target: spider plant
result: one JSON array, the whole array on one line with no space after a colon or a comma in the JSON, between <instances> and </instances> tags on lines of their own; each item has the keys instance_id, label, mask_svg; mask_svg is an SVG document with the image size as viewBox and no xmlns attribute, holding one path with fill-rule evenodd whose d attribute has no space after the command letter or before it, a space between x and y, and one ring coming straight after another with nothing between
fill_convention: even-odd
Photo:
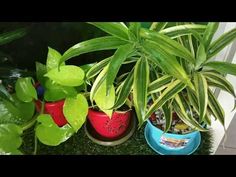
<instances>
[{"instance_id":1,"label":"spider plant","mask_svg":"<svg viewBox=\"0 0 236 177\"><path fill-rule=\"evenodd\" d=\"M204 34L207 26L198 24L185 24L172 27L169 27L167 22L153 23L150 29L143 28L139 22L132 22L127 24L120 22L94 22L89 23L110 34L107 36L96 38L81 42L68 49L62 56L60 60L60 64L76 56L86 53L105 50L114 50L114 54L111 56L100 61L91 68L86 75L87 80L95 79L90 92L90 99L92 103L94 99L96 103L96 92L102 87L105 103L109 98L109 96L113 95L115 89L115 102L105 109L112 110L117 109L123 105L127 100L128 97L132 96L132 103L135 109L139 123L139 128L152 112L156 109L157 105L161 106L180 91L186 87L191 90L195 90L194 85L188 73L181 64L182 60L194 65L195 61L195 57L186 47L179 43L176 39L180 37L192 34L193 32L200 35ZM160 100L151 107L151 109L147 110L148 96L154 92L163 90L167 84L173 80L172 87L168 88L169 92ZM119 86L114 88L114 82L117 77L121 67L128 64L131 65L130 70L126 73L123 76ZM163 77L159 76L164 73Z\"/></svg>"}]
</instances>

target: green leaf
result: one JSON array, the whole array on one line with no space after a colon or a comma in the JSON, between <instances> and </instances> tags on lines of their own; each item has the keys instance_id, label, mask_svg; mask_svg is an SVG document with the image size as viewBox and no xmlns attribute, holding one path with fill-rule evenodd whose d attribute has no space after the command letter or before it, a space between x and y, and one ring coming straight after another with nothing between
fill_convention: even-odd
<instances>
[{"instance_id":1,"label":"green leaf","mask_svg":"<svg viewBox=\"0 0 236 177\"><path fill-rule=\"evenodd\" d=\"M111 36L104 36L106 37L102 37L96 38L81 42L75 45L70 48L65 52L60 60L60 64L69 59L73 57L79 56L79 55L87 53L96 51L107 50L116 49L125 44L127 44L127 42L119 39L115 37Z\"/></svg>"},{"instance_id":2,"label":"green leaf","mask_svg":"<svg viewBox=\"0 0 236 177\"><path fill-rule=\"evenodd\" d=\"M207 110L208 98L208 87L207 82L204 76L200 73L195 73L194 78L194 84L196 89L196 93L199 105L198 108L199 106L200 121L198 122L202 122L205 116Z\"/></svg>"},{"instance_id":3,"label":"green leaf","mask_svg":"<svg viewBox=\"0 0 236 177\"><path fill-rule=\"evenodd\" d=\"M75 86L79 86L83 84L84 82L84 72L80 67L72 65L67 65L65 66L61 66L59 71L58 68L55 68L49 71L45 76L50 78L52 80L61 85L66 86L71 86L71 87Z\"/></svg>"},{"instance_id":4,"label":"green leaf","mask_svg":"<svg viewBox=\"0 0 236 177\"><path fill-rule=\"evenodd\" d=\"M77 92L75 88L74 87L64 86L60 85L49 79L48 79L45 84L45 89L46 87L44 94L44 99L47 101L56 101L64 99L67 97L73 97L77 95Z\"/></svg>"},{"instance_id":5,"label":"green leaf","mask_svg":"<svg viewBox=\"0 0 236 177\"><path fill-rule=\"evenodd\" d=\"M174 109L178 116L184 123L192 128L197 130L200 131L207 131L207 129L203 128L196 120L188 115L186 111L188 110L184 107L184 106L178 94L177 94L174 99L172 104Z\"/></svg>"},{"instance_id":6,"label":"green leaf","mask_svg":"<svg viewBox=\"0 0 236 177\"><path fill-rule=\"evenodd\" d=\"M45 86L45 81L46 83L47 78L43 76L47 73L47 69L46 65L43 64L39 62L36 62L36 77L38 81L39 81L42 86Z\"/></svg>"},{"instance_id":7,"label":"green leaf","mask_svg":"<svg viewBox=\"0 0 236 177\"><path fill-rule=\"evenodd\" d=\"M120 107L125 103L128 98L128 96L129 96L132 89L134 77L134 74L133 69L128 75L126 79L122 82L121 87L120 89L114 105L112 108L112 109L116 109Z\"/></svg>"},{"instance_id":8,"label":"green leaf","mask_svg":"<svg viewBox=\"0 0 236 177\"><path fill-rule=\"evenodd\" d=\"M37 125L36 130L36 135L40 142L41 142L46 145L51 146L56 146L64 142L71 137L74 133L74 131L72 127L68 124L67 124L62 127L58 127L54 122L51 116L47 114L42 114L38 116L37 120L39 124Z\"/></svg>"},{"instance_id":9,"label":"green leaf","mask_svg":"<svg viewBox=\"0 0 236 177\"><path fill-rule=\"evenodd\" d=\"M216 70L217 71L223 74L227 74L236 75L236 64L228 63L228 62L212 61L213 62L208 62L203 65L206 66Z\"/></svg>"},{"instance_id":10,"label":"green leaf","mask_svg":"<svg viewBox=\"0 0 236 177\"><path fill-rule=\"evenodd\" d=\"M233 29L226 33L221 36L216 40L209 46L207 58L209 59L214 56L221 51L221 50L232 42L233 42L236 37L236 28Z\"/></svg>"},{"instance_id":11,"label":"green leaf","mask_svg":"<svg viewBox=\"0 0 236 177\"><path fill-rule=\"evenodd\" d=\"M61 54L57 51L56 50L49 47L48 48L48 52L46 64L47 70L48 72L53 69L56 68L58 68L61 56ZM65 65L65 63L61 64L64 65Z\"/></svg>"},{"instance_id":12,"label":"green leaf","mask_svg":"<svg viewBox=\"0 0 236 177\"><path fill-rule=\"evenodd\" d=\"M168 23L169 22L153 22L150 28L150 30L160 31L165 28Z\"/></svg>"},{"instance_id":13,"label":"green leaf","mask_svg":"<svg viewBox=\"0 0 236 177\"><path fill-rule=\"evenodd\" d=\"M192 63L194 63L195 60L191 53L183 46L174 40L173 40L167 36L158 33L153 31L142 29L141 32L141 36L146 39L148 39L155 42L156 50L160 49L171 54L182 58Z\"/></svg>"},{"instance_id":14,"label":"green leaf","mask_svg":"<svg viewBox=\"0 0 236 177\"><path fill-rule=\"evenodd\" d=\"M96 64L90 69L89 70L86 75L86 78L89 79L93 78L95 76L107 65L108 65L108 64L112 58L113 57L109 57L107 58L102 60Z\"/></svg>"},{"instance_id":15,"label":"green leaf","mask_svg":"<svg viewBox=\"0 0 236 177\"><path fill-rule=\"evenodd\" d=\"M24 37L22 36L26 35L26 29L24 28L20 28L22 29L19 29L12 31L7 32L0 34L0 45L3 45L19 38Z\"/></svg>"},{"instance_id":16,"label":"green leaf","mask_svg":"<svg viewBox=\"0 0 236 177\"><path fill-rule=\"evenodd\" d=\"M118 49L115 53L110 61L108 68L106 80L106 86L107 90L106 93L109 94L109 92L108 92L113 84L113 83L120 68L123 63L130 53L133 51L134 47L132 44L127 44L118 48Z\"/></svg>"},{"instance_id":17,"label":"green leaf","mask_svg":"<svg viewBox=\"0 0 236 177\"><path fill-rule=\"evenodd\" d=\"M18 149L21 145L22 144L22 140L21 136L23 131L22 130L20 127L14 124L0 124L0 154L11 155L18 155L22 154Z\"/></svg>"},{"instance_id":18,"label":"green leaf","mask_svg":"<svg viewBox=\"0 0 236 177\"><path fill-rule=\"evenodd\" d=\"M166 88L171 81L172 81L173 77L168 75L165 75L161 77L154 81L149 84L148 90L148 94L155 93L159 92Z\"/></svg>"},{"instance_id":19,"label":"green leaf","mask_svg":"<svg viewBox=\"0 0 236 177\"><path fill-rule=\"evenodd\" d=\"M34 114L35 110L35 106L33 102L23 102L19 100L15 94L13 94L12 97L13 99L13 103L8 101L9 100L4 100L0 101L0 124L4 124L13 123L19 125L21 125L29 121L30 121Z\"/></svg>"},{"instance_id":20,"label":"green leaf","mask_svg":"<svg viewBox=\"0 0 236 177\"><path fill-rule=\"evenodd\" d=\"M93 105L93 100L94 96L96 93L98 89L101 85L105 81L108 67L108 65L105 67L104 68L97 77L92 86L90 93L90 100Z\"/></svg>"},{"instance_id":21,"label":"green leaf","mask_svg":"<svg viewBox=\"0 0 236 177\"><path fill-rule=\"evenodd\" d=\"M210 89L208 89L208 97L209 95L208 100L209 100L208 103L210 109L214 117L219 120L222 125L224 126L224 111L223 109L214 95Z\"/></svg>"},{"instance_id":22,"label":"green leaf","mask_svg":"<svg viewBox=\"0 0 236 177\"><path fill-rule=\"evenodd\" d=\"M112 108L114 106L115 100L115 89L113 85L112 86L110 89L108 96L106 93L107 88L106 87L106 80L104 80L97 90L94 96L94 101L95 99L96 104L99 108L100 109L105 113L111 118L113 111L113 110L109 108Z\"/></svg>"},{"instance_id":23,"label":"green leaf","mask_svg":"<svg viewBox=\"0 0 236 177\"><path fill-rule=\"evenodd\" d=\"M25 123L31 120L35 112L35 103L33 101L29 102L23 102L18 99L16 95L17 94L13 94L12 96L14 100L14 103L17 109L19 110L20 114L20 120L21 124Z\"/></svg>"},{"instance_id":24,"label":"green leaf","mask_svg":"<svg viewBox=\"0 0 236 177\"><path fill-rule=\"evenodd\" d=\"M111 35L119 38L124 40L128 40L128 30L127 26L124 25L126 24L119 22L89 22L89 24L91 24L102 30Z\"/></svg>"},{"instance_id":25,"label":"green leaf","mask_svg":"<svg viewBox=\"0 0 236 177\"><path fill-rule=\"evenodd\" d=\"M63 108L63 112L67 120L74 130L76 132L81 128L84 123L85 122L88 111L88 104L86 99L82 94L78 94L75 98L66 98Z\"/></svg>"},{"instance_id":26,"label":"green leaf","mask_svg":"<svg viewBox=\"0 0 236 177\"><path fill-rule=\"evenodd\" d=\"M162 105L163 105L169 100L173 98L177 94L185 88L187 86L184 83L179 80L176 80L174 81L170 84L169 85L163 92L164 93L161 93L157 100L155 100L151 107L149 109L146 115L146 119L150 117L152 113L162 107Z\"/></svg>"},{"instance_id":27,"label":"green leaf","mask_svg":"<svg viewBox=\"0 0 236 177\"><path fill-rule=\"evenodd\" d=\"M211 72L203 72L203 73L207 80L209 86L215 86L220 88L230 93L232 96L236 97L236 95L234 91L234 89L232 85L228 80L227 82L227 79L219 74Z\"/></svg>"},{"instance_id":28,"label":"green leaf","mask_svg":"<svg viewBox=\"0 0 236 177\"><path fill-rule=\"evenodd\" d=\"M192 34L193 31L197 31L196 32L201 34L204 33L205 29L206 29L206 25L192 24L188 24L184 25L180 25L167 28L160 31L161 34L164 34L172 38L172 39L186 35L188 35Z\"/></svg>"},{"instance_id":29,"label":"green leaf","mask_svg":"<svg viewBox=\"0 0 236 177\"><path fill-rule=\"evenodd\" d=\"M11 95L6 89L3 85L4 84L0 84L0 99L1 101L1 98L5 99L9 101L12 101L13 103L13 99Z\"/></svg>"},{"instance_id":30,"label":"green leaf","mask_svg":"<svg viewBox=\"0 0 236 177\"><path fill-rule=\"evenodd\" d=\"M130 22L129 25L130 23L129 30L133 35L134 33L134 36L137 37L135 38L139 40L140 38L139 32L141 27L141 23L139 22Z\"/></svg>"},{"instance_id":31,"label":"green leaf","mask_svg":"<svg viewBox=\"0 0 236 177\"><path fill-rule=\"evenodd\" d=\"M203 44L200 44L197 51L196 62L195 67L197 71L201 65L206 61L206 53L205 48Z\"/></svg>"},{"instance_id":32,"label":"green leaf","mask_svg":"<svg viewBox=\"0 0 236 177\"><path fill-rule=\"evenodd\" d=\"M31 77L28 77L24 78L18 78L15 86L16 94L19 99L24 102L30 102L34 99L38 100L37 99L37 93L32 83L33 79Z\"/></svg>"},{"instance_id":33,"label":"green leaf","mask_svg":"<svg viewBox=\"0 0 236 177\"><path fill-rule=\"evenodd\" d=\"M158 45L157 45L153 42L149 41L145 41L144 43L143 41L143 46L146 51L153 56L156 61L163 70L164 71L168 74L172 75L174 77L179 79L190 86L192 88L193 88L192 83L191 85L190 79L183 68L178 62L174 56L168 54L160 49Z\"/></svg>"},{"instance_id":34,"label":"green leaf","mask_svg":"<svg viewBox=\"0 0 236 177\"><path fill-rule=\"evenodd\" d=\"M219 22L209 22L203 36L204 46L205 50L207 51L210 44L214 35L218 28L219 24Z\"/></svg>"},{"instance_id":35,"label":"green leaf","mask_svg":"<svg viewBox=\"0 0 236 177\"><path fill-rule=\"evenodd\" d=\"M171 126L172 122L172 108L171 104L169 107L169 102L167 101L162 107L163 113L164 111L165 123L165 128L164 133L168 132Z\"/></svg>"},{"instance_id":36,"label":"green leaf","mask_svg":"<svg viewBox=\"0 0 236 177\"><path fill-rule=\"evenodd\" d=\"M136 64L134 69L134 73L133 92L133 98L134 106L137 116L139 123L139 129L143 123L145 119L146 110L147 104L147 92L149 81L149 66L146 58L140 58Z\"/></svg>"}]
</instances>

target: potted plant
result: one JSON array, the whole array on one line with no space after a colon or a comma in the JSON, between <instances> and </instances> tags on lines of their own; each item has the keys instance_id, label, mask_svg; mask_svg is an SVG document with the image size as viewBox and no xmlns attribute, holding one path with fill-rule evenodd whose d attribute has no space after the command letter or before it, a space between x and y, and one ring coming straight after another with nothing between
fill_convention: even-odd
<instances>
[{"instance_id":1,"label":"potted plant","mask_svg":"<svg viewBox=\"0 0 236 177\"><path fill-rule=\"evenodd\" d=\"M56 50L49 48L46 65L36 62L36 74L38 83L36 83L32 77L22 77L17 79L15 86L16 93L11 97L4 89L1 95L5 96L4 103L6 103L6 94L19 108L19 111L23 112L20 119L28 119L32 117L36 106L38 113L33 119L26 123L22 128L16 125L5 125L8 127L3 127L4 131L10 135L6 137L16 136L16 144L18 148L22 142L20 136L23 131L34 125L35 127L35 149L33 154L37 154L37 139L39 139L43 144L51 146L56 146L65 141L78 131L86 120L88 109L88 104L86 98L82 92L84 88L84 71L79 67L71 65L64 65L58 70L58 63L61 56ZM15 121L19 118L8 113L11 111L15 114L18 110L7 102L7 105L1 109L9 108L1 113L3 114L3 119L11 119ZM4 136L2 140L7 140ZM20 151L13 151L18 153Z\"/></svg>"},{"instance_id":2,"label":"potted plant","mask_svg":"<svg viewBox=\"0 0 236 177\"><path fill-rule=\"evenodd\" d=\"M126 101L131 102L131 106L134 106L137 117L139 121L139 128L145 120L147 102L148 87L151 75L155 74L156 67L168 69L168 72L182 81L186 84L192 86L187 75L184 71L180 64L178 64L176 58L172 61L173 56L172 55L193 60L193 57L190 52L176 41L172 39L179 35L185 35L190 33L190 31L194 29L203 34L206 25L201 25L193 24L180 26L183 27L175 30L170 28L166 31L160 31L167 23L161 23L157 25L152 25L152 30L156 26L158 27L160 32L156 32L142 28L140 23L129 23L128 26L124 23L116 22L112 23L108 22L95 22L90 24L94 25L111 35L108 36L96 38L81 42L68 49L62 56L59 63L62 63L73 57L78 56L85 53L104 50L116 49L113 56L107 58L102 60L89 70L86 76L87 81L96 76L90 92L90 100L92 104L94 100L99 106L99 97L105 106L100 105L99 108L109 116L107 117L111 117L113 111L123 106ZM149 47L154 42L159 45L154 49L166 58L163 61L150 56L152 52L146 50L145 47ZM114 88L114 82L118 76L118 73L122 65L124 66L128 66L129 70L122 75L122 80L117 83ZM176 31L180 32L176 35ZM155 38L151 37L155 34ZM96 98L96 94L100 96ZM90 113L88 115L92 117Z\"/></svg>"},{"instance_id":3,"label":"potted plant","mask_svg":"<svg viewBox=\"0 0 236 177\"><path fill-rule=\"evenodd\" d=\"M166 123L166 128L164 132L167 132L172 120L172 111L186 124L196 130L204 131L208 130L200 123L205 122L209 124L209 116L212 115L223 123L223 114L220 106L208 86L214 85L227 90L233 94L231 85L219 74L215 73L215 71L234 74L234 64L222 62L210 62L209 59L220 51L223 47L232 42L235 37L235 29L225 34L220 38L212 43L211 42L213 35L217 28L218 23L210 23L206 25L194 24L182 24L178 23L173 26L168 26L168 23L162 22L160 23L154 22L149 29L142 28L140 23L129 23L129 26L123 23L92 22L91 24L112 35L88 40L73 46L64 53L61 59L61 63L69 59L82 54L95 51L117 49L112 57L107 58L98 63L91 75L99 75L93 85L97 89L91 90L90 98L93 98L94 92L96 92L105 79L106 87L106 96L110 96L113 83L121 66L127 63L133 64L130 70L130 73L123 77L126 78L123 82L134 79L130 84L122 84L116 92L117 94L115 105L110 109L115 109L123 104L130 94L132 94L132 100L139 123L139 127L156 111L160 108L165 110L164 113L168 115ZM148 98L152 94L153 103L150 108L147 108ZM196 119L186 113L187 110L194 113L198 115ZM216 71L206 70L208 66ZM222 87L222 82L227 85Z\"/></svg>"},{"instance_id":4,"label":"potted plant","mask_svg":"<svg viewBox=\"0 0 236 177\"><path fill-rule=\"evenodd\" d=\"M192 34L187 36L183 36L176 38L179 43L191 52L194 57L194 62L180 57L179 62L184 70L186 72L193 87L188 86L178 79L168 75L164 69L161 73L157 73L160 77L149 84L150 91L155 84L159 85L160 88L155 91L150 92L152 103L146 114L146 118L148 121L145 131L146 140L151 147L157 152L161 154L190 154L194 152L200 143L200 135L199 131L207 131L207 126L211 124L211 115L224 126L224 111L211 90L212 87L217 87L230 93L235 98L235 94L234 89L231 83L225 79L224 75L229 74L236 75L236 64L209 60L214 56L217 55L223 48L235 39L236 35L236 28L224 34L214 41L212 43L212 38L218 27L218 23L208 23L204 33L200 35L197 31L191 30ZM153 52L153 57L158 57L157 53ZM169 77L169 81L163 82ZM154 110L156 114L152 114ZM178 26L172 28L178 28ZM151 48L146 50L152 50Z\"/></svg>"}]
</instances>

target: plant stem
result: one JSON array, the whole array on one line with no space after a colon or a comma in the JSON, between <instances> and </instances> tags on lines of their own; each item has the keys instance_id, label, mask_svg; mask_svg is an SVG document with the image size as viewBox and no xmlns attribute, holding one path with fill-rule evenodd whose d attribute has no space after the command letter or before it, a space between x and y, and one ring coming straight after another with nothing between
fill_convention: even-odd
<instances>
[{"instance_id":1,"label":"plant stem","mask_svg":"<svg viewBox=\"0 0 236 177\"><path fill-rule=\"evenodd\" d=\"M34 144L34 148L33 155L36 155L37 153L37 145L38 143L36 134L35 132Z\"/></svg>"}]
</instances>

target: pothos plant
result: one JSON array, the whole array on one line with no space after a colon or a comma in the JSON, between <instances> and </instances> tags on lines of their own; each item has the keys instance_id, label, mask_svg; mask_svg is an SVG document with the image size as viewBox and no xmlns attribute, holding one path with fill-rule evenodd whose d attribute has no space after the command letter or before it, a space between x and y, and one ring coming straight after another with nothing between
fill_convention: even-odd
<instances>
[{"instance_id":1,"label":"pothos plant","mask_svg":"<svg viewBox=\"0 0 236 177\"><path fill-rule=\"evenodd\" d=\"M168 131L172 120L172 111L175 111L184 123L195 129L202 131L207 130L200 124L203 122L210 124L210 115L212 115L224 125L224 114L222 109L216 98L210 89L210 86L216 86L229 92L235 96L232 86L221 74L231 74L235 75L236 68L235 64L224 62L211 61L209 60L235 39L236 35L236 29L229 31L216 40L212 42L212 38L218 27L218 23L209 23L205 25L190 23L177 23L171 26L164 22L153 22L150 29L142 28L139 22L126 24L117 22L94 22L89 24L91 24L111 35L81 42L71 47L65 52L60 60L61 63L69 59L82 54L95 51L115 49L114 55L101 61L89 70L86 76L88 80L93 77L97 76L90 93L90 99L93 100L96 93L100 87L105 87L105 95L109 96L114 89L113 84L116 77L121 66L132 62L131 70L123 77L123 81L116 91L117 94L114 105L110 107L110 110L115 109L124 104L131 93L133 103L139 122L139 128L145 120L146 121L155 110L162 108L167 119L165 131ZM154 102L150 108L147 109L148 97L151 96ZM197 112L199 119L194 119L189 112Z\"/></svg>"},{"instance_id":2,"label":"pothos plant","mask_svg":"<svg viewBox=\"0 0 236 177\"><path fill-rule=\"evenodd\" d=\"M45 89L43 97L41 99L42 104L40 113L38 113L30 123L27 123L26 127L22 129L12 127L14 128L11 133L18 133L17 139L18 143L16 144L18 148L20 145L19 141L22 142L20 138L22 131L27 129L34 125L35 127L35 147L34 154L36 154L37 148L37 139L43 143L50 146L54 146L58 145L63 142L64 142L79 130L83 124L85 122L88 110L88 104L86 99L82 92L84 88L84 71L79 67L71 65L64 65L60 67L60 70L58 70L58 66L59 60L61 56L59 52L49 47L46 65L44 65L38 62L36 64L36 71L37 79L44 88ZM18 108L22 109L25 114L21 117L30 117L34 113L35 107L34 102L38 100L38 96L37 91L35 87L35 82L33 78L29 77L19 78L16 83L15 88L16 92L15 97L24 105ZM63 110L64 115L68 123L64 126L60 127L55 123L50 115L44 113L44 104L46 100L51 102L56 101L65 99ZM26 105L32 106L32 109L29 109ZM8 93L4 91L5 95ZM7 119L6 115L4 119ZM13 117L14 120L17 119Z\"/></svg>"}]
</instances>

